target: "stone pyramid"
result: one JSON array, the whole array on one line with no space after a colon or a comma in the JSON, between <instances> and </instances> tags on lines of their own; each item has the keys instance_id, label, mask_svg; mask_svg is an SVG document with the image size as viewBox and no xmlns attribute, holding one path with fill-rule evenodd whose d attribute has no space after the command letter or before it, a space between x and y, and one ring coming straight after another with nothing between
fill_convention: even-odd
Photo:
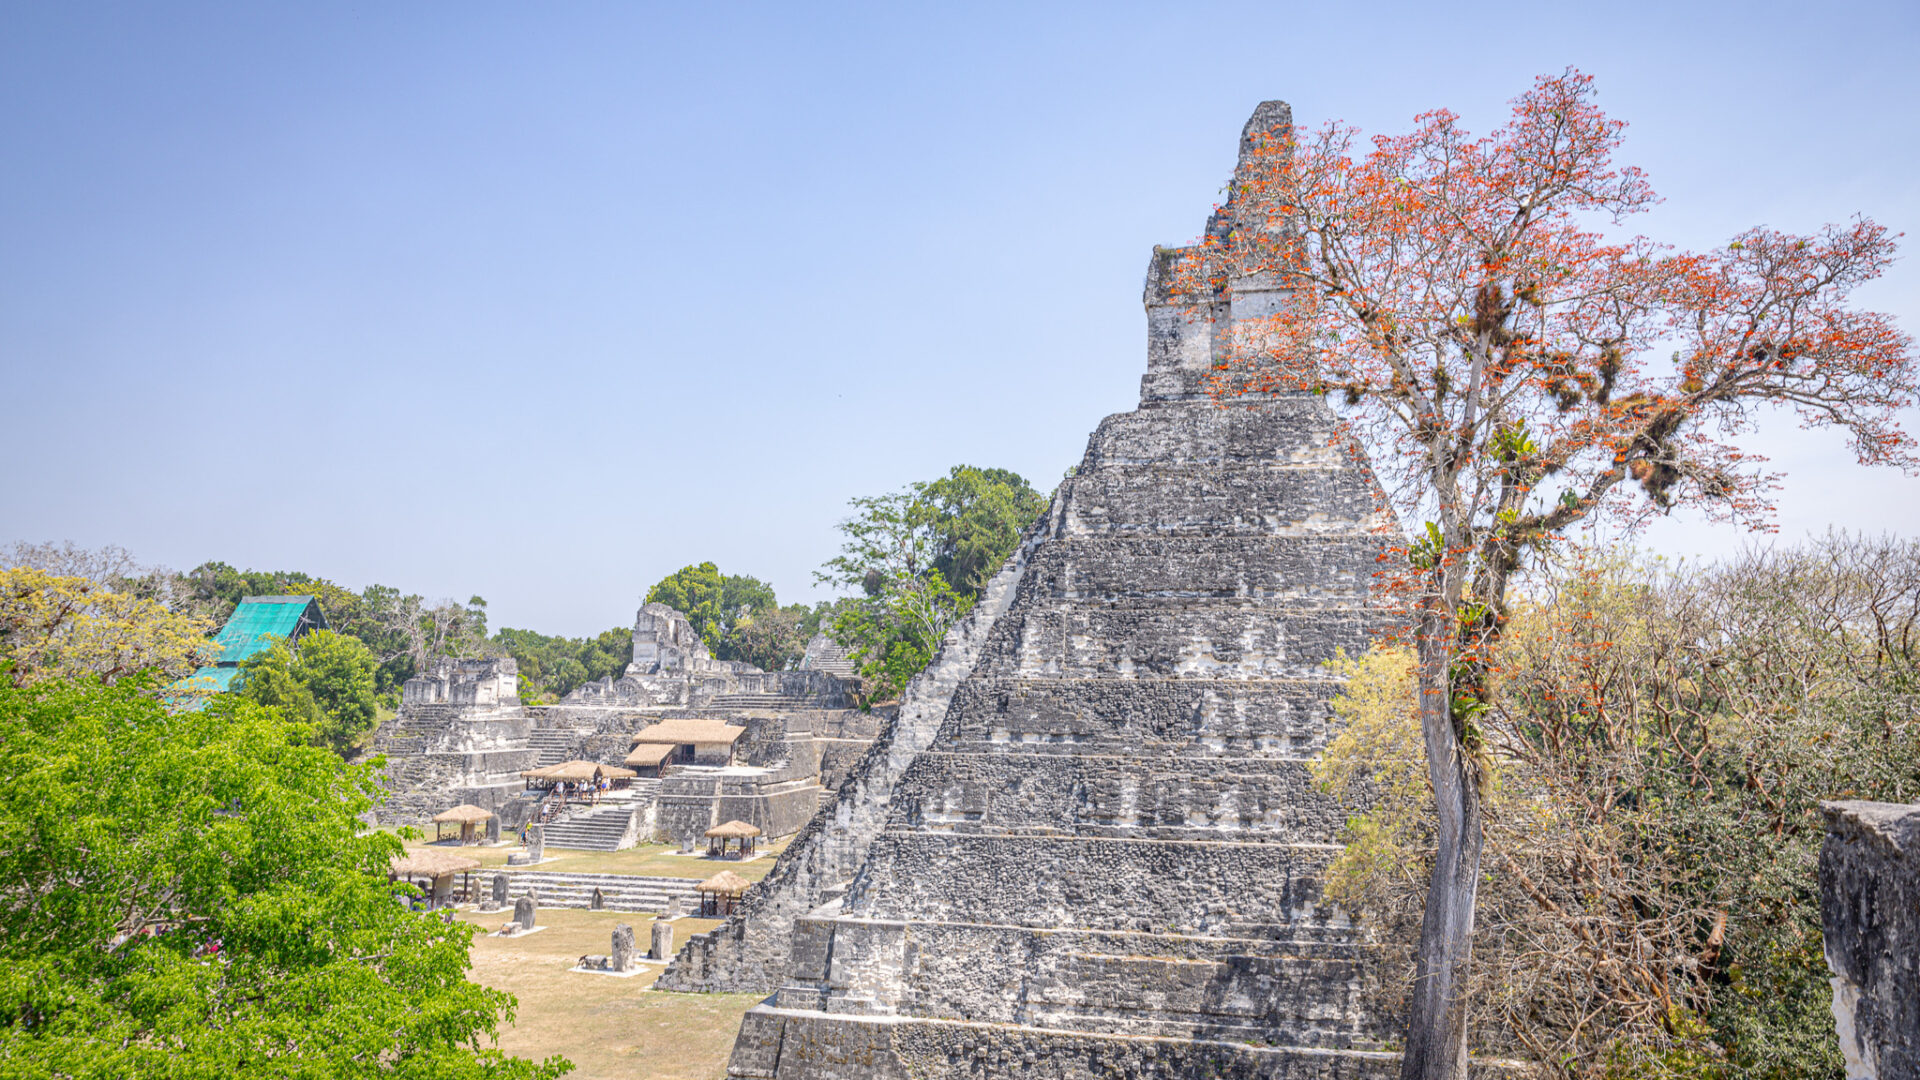
<instances>
[{"instance_id":1,"label":"stone pyramid","mask_svg":"<svg viewBox=\"0 0 1920 1080\"><path fill-rule=\"evenodd\" d=\"M992 1076L1392 1076L1398 1056L1380 1051L1388 1028L1368 1009L1361 933L1322 899L1319 882L1348 810L1312 789L1305 765L1328 738L1333 681L1322 664L1339 650L1364 651L1381 617L1369 601L1385 520L1372 473L1336 446L1336 421L1322 399L1306 395L1217 403L1205 380L1236 318L1271 310L1272 283L1232 278L1203 312L1171 303L1166 282L1179 252L1157 251L1148 277L1149 363L1140 409L1105 419L1051 508L903 704L902 715L840 795L802 835L741 920L685 953L664 986L738 988L772 982L773 995L746 1015L728 1070L735 1080ZM1284 104L1262 104L1246 135L1291 123ZM1208 227L1225 238L1237 227L1230 202Z\"/></svg>"}]
</instances>

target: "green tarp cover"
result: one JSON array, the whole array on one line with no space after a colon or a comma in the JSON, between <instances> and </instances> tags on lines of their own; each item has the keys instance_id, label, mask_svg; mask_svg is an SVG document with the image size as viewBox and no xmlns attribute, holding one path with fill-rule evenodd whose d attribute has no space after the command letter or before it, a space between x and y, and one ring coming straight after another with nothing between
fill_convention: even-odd
<instances>
[{"instance_id":1,"label":"green tarp cover","mask_svg":"<svg viewBox=\"0 0 1920 1080\"><path fill-rule=\"evenodd\" d=\"M269 647L276 640L291 639L313 598L303 595L280 597L248 597L242 600L214 641L222 650L219 659L220 664L236 664Z\"/></svg>"}]
</instances>

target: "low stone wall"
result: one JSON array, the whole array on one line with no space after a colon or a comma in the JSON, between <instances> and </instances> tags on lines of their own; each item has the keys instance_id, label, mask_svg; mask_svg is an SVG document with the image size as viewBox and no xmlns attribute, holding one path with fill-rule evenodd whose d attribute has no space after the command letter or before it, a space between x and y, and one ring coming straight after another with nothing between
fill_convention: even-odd
<instances>
[{"instance_id":1,"label":"low stone wall","mask_svg":"<svg viewBox=\"0 0 1920 1080\"><path fill-rule=\"evenodd\" d=\"M1834 1012L1849 1080L1920 1080L1920 805L1843 801L1822 804L1828 831L1819 857L1825 955L1834 974Z\"/></svg>"},{"instance_id":2,"label":"low stone wall","mask_svg":"<svg viewBox=\"0 0 1920 1080\"><path fill-rule=\"evenodd\" d=\"M707 829L727 821L742 821L760 828L764 842L798 833L816 811L824 791L811 777L768 783L759 777L731 777L678 773L663 779L655 802L657 813L654 828L659 837L672 843L690 838L697 844L705 842L702 838Z\"/></svg>"}]
</instances>

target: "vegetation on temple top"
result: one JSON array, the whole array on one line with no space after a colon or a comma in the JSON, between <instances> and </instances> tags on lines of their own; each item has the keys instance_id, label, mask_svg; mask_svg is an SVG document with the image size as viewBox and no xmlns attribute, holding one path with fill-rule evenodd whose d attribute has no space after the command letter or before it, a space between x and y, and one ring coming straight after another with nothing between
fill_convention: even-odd
<instances>
[{"instance_id":1,"label":"vegetation on temple top","mask_svg":"<svg viewBox=\"0 0 1920 1080\"><path fill-rule=\"evenodd\" d=\"M684 614L716 659L747 662L768 671L781 670L796 664L804 655L806 643L820 623L821 611L799 604L780 606L772 586L752 576L723 574L712 561L683 567L654 585L645 595L645 603L662 602Z\"/></svg>"},{"instance_id":2,"label":"vegetation on temple top","mask_svg":"<svg viewBox=\"0 0 1920 1080\"><path fill-rule=\"evenodd\" d=\"M1413 133L1360 142L1351 127L1255 132L1233 190L1235 230L1207 237L1177 272L1179 291L1196 304L1211 303L1232 280L1279 279L1293 286L1273 316L1239 322L1217 377L1222 394L1314 391L1344 404L1352 436L1382 475L1392 507L1417 531L1395 583L1413 618L1423 739L1439 822L1403 1058L1407 1080L1457 1080L1465 1073L1467 986L1483 845L1490 680L1516 574L1571 526L1605 512L1631 521L1686 505L1765 528L1771 477L1739 441L1759 409L1787 407L1808 425L1839 428L1863 463L1915 467L1915 446L1896 418L1920 398L1920 376L1907 338L1887 316L1850 306L1851 291L1879 276L1894 257L1894 236L1864 217L1805 236L1751 228L1720 249L1696 254L1616 232L1617 223L1657 202L1642 172L1613 162L1625 126L1596 107L1591 79L1574 72L1541 79L1515 102L1510 124L1476 140L1444 109L1420 116Z\"/></svg>"}]
</instances>

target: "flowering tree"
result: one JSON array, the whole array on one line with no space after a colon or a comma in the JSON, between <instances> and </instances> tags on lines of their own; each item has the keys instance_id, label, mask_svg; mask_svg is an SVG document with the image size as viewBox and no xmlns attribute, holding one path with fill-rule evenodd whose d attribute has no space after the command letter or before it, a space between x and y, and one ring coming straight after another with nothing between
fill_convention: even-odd
<instances>
[{"instance_id":1,"label":"flowering tree","mask_svg":"<svg viewBox=\"0 0 1920 1080\"><path fill-rule=\"evenodd\" d=\"M1895 421L1920 395L1909 339L1884 315L1849 308L1848 293L1887 267L1894 238L1868 219L1801 237L1755 227L1718 252L1688 253L1618 231L1619 221L1657 201L1641 171L1612 163L1624 125L1596 107L1590 78L1573 71L1537 80L1499 131L1475 140L1444 110L1422 115L1410 135L1376 138L1363 154L1350 127L1252 132L1231 196L1233 228L1213 230L1176 271L1176 288L1195 304L1216 303L1242 282L1278 282L1290 289L1268 315L1238 320L1216 355L1215 389L1223 395L1311 391L1342 401L1356 448L1369 452L1402 521L1421 522L1390 582L1407 601L1418 661L1421 725L1440 829L1417 955L1402 1076L1451 1079L1465 1074L1464 993L1481 853L1482 713L1491 645L1501 631L1508 584L1528 556L1571 526L1605 512L1632 521L1685 504L1765 529L1772 477L1737 441L1763 406L1792 407L1807 425L1843 428L1862 463L1915 467L1914 444Z\"/></svg>"}]
</instances>

